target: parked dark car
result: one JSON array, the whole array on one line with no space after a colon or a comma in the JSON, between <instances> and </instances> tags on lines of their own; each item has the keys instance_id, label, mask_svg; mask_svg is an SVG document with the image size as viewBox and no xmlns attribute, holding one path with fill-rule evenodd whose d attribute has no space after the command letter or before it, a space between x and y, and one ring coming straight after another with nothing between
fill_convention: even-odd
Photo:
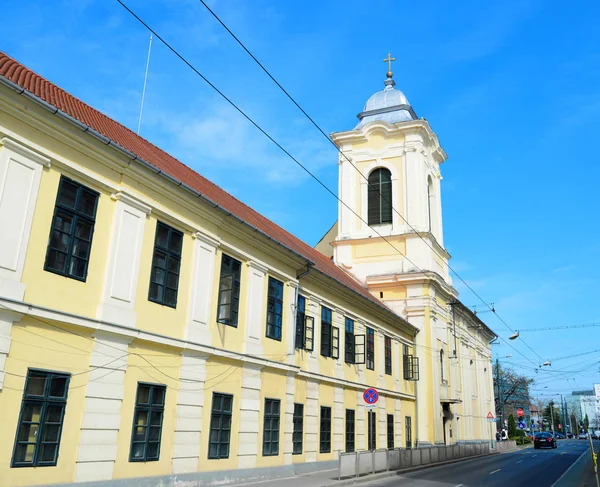
<instances>
[{"instance_id":1,"label":"parked dark car","mask_svg":"<svg viewBox=\"0 0 600 487\"><path fill-rule=\"evenodd\" d=\"M566 438L564 434L560 433L555 433L554 435L556 439L564 439Z\"/></svg>"},{"instance_id":2,"label":"parked dark car","mask_svg":"<svg viewBox=\"0 0 600 487\"><path fill-rule=\"evenodd\" d=\"M557 448L557 442L551 432L540 432L535 435L534 440L534 449L538 449L542 447L546 447Z\"/></svg>"}]
</instances>

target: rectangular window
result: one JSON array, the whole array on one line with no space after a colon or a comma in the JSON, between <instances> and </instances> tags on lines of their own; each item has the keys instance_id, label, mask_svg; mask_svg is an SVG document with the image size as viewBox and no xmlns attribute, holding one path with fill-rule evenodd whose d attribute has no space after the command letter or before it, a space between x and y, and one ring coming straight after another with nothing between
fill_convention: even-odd
<instances>
[{"instance_id":1,"label":"rectangular window","mask_svg":"<svg viewBox=\"0 0 600 487\"><path fill-rule=\"evenodd\" d=\"M312 352L314 349L314 317L306 316L306 334L305 341L306 339L305 347L306 351Z\"/></svg>"},{"instance_id":2,"label":"rectangular window","mask_svg":"<svg viewBox=\"0 0 600 487\"><path fill-rule=\"evenodd\" d=\"M64 417L70 376L69 374L29 369L26 378L11 467L56 466Z\"/></svg>"},{"instance_id":3,"label":"rectangular window","mask_svg":"<svg viewBox=\"0 0 600 487\"><path fill-rule=\"evenodd\" d=\"M241 262L224 254L222 256L219 290L217 318L217 322L230 326L237 327L240 292Z\"/></svg>"},{"instance_id":4,"label":"rectangular window","mask_svg":"<svg viewBox=\"0 0 600 487\"><path fill-rule=\"evenodd\" d=\"M412 421L411 417L407 416L405 418L405 426L406 448L411 450L412 446Z\"/></svg>"},{"instance_id":5,"label":"rectangular window","mask_svg":"<svg viewBox=\"0 0 600 487\"><path fill-rule=\"evenodd\" d=\"M331 450L331 408L322 406L320 409L320 453L329 453Z\"/></svg>"},{"instance_id":6,"label":"rectangular window","mask_svg":"<svg viewBox=\"0 0 600 487\"><path fill-rule=\"evenodd\" d=\"M273 339L281 341L282 337L282 322L283 300L283 283L269 276L268 283L267 319L266 322L266 336Z\"/></svg>"},{"instance_id":7,"label":"rectangular window","mask_svg":"<svg viewBox=\"0 0 600 487\"><path fill-rule=\"evenodd\" d=\"M332 330L332 344L331 357L334 359L339 359L339 328L333 325Z\"/></svg>"},{"instance_id":8,"label":"rectangular window","mask_svg":"<svg viewBox=\"0 0 600 487\"><path fill-rule=\"evenodd\" d=\"M99 194L92 190L63 176L60 180L46 255L44 270L82 281L86 281Z\"/></svg>"},{"instance_id":9,"label":"rectangular window","mask_svg":"<svg viewBox=\"0 0 600 487\"><path fill-rule=\"evenodd\" d=\"M306 299L304 296L298 295L297 303L296 308L296 324L295 349L304 349L306 344Z\"/></svg>"},{"instance_id":10,"label":"rectangular window","mask_svg":"<svg viewBox=\"0 0 600 487\"><path fill-rule=\"evenodd\" d=\"M345 362L348 364L355 364L355 351L354 328L354 322L352 319L345 317Z\"/></svg>"},{"instance_id":11,"label":"rectangular window","mask_svg":"<svg viewBox=\"0 0 600 487\"><path fill-rule=\"evenodd\" d=\"M405 380L415 381L419 381L419 361L418 357L409 354L409 347L406 345L404 345L403 350L403 376Z\"/></svg>"},{"instance_id":12,"label":"rectangular window","mask_svg":"<svg viewBox=\"0 0 600 487\"><path fill-rule=\"evenodd\" d=\"M386 336L384 337L385 345L385 374L390 375L392 375L392 342L391 337Z\"/></svg>"},{"instance_id":13,"label":"rectangular window","mask_svg":"<svg viewBox=\"0 0 600 487\"><path fill-rule=\"evenodd\" d=\"M322 308L321 325L321 355L327 357L331 357L332 353L332 310L323 306Z\"/></svg>"},{"instance_id":14,"label":"rectangular window","mask_svg":"<svg viewBox=\"0 0 600 487\"><path fill-rule=\"evenodd\" d=\"M280 413L280 400L276 399L265 399L264 421L263 428L263 456L277 456L279 451L279 435Z\"/></svg>"},{"instance_id":15,"label":"rectangular window","mask_svg":"<svg viewBox=\"0 0 600 487\"><path fill-rule=\"evenodd\" d=\"M183 238L183 233L171 227L160 222L157 222L149 292L149 300L175 309L177 301L178 286Z\"/></svg>"},{"instance_id":16,"label":"rectangular window","mask_svg":"<svg viewBox=\"0 0 600 487\"><path fill-rule=\"evenodd\" d=\"M374 331L372 328L366 327L366 365L367 369L374 370L375 358L374 335Z\"/></svg>"},{"instance_id":17,"label":"rectangular window","mask_svg":"<svg viewBox=\"0 0 600 487\"><path fill-rule=\"evenodd\" d=\"M302 454L303 446L303 404L294 403L293 424L293 454Z\"/></svg>"},{"instance_id":18,"label":"rectangular window","mask_svg":"<svg viewBox=\"0 0 600 487\"><path fill-rule=\"evenodd\" d=\"M376 424L376 415L375 411L368 411L368 450L376 450L376 437L377 433Z\"/></svg>"},{"instance_id":19,"label":"rectangular window","mask_svg":"<svg viewBox=\"0 0 600 487\"><path fill-rule=\"evenodd\" d=\"M346 423L345 434L346 452L353 452L355 449L355 411L351 409L346 409Z\"/></svg>"},{"instance_id":20,"label":"rectangular window","mask_svg":"<svg viewBox=\"0 0 600 487\"><path fill-rule=\"evenodd\" d=\"M130 458L129 462L142 461L159 461L162 428L165 400L166 386L153 384L142 383L138 383L131 440Z\"/></svg>"},{"instance_id":21,"label":"rectangular window","mask_svg":"<svg viewBox=\"0 0 600 487\"><path fill-rule=\"evenodd\" d=\"M232 410L233 396L227 394L213 393L210 429L209 438L209 444L208 459L221 459L229 457L229 451L231 430L232 418Z\"/></svg>"},{"instance_id":22,"label":"rectangular window","mask_svg":"<svg viewBox=\"0 0 600 487\"><path fill-rule=\"evenodd\" d=\"M365 340L366 338L364 334L360 335L354 335L355 351L355 364L365 364L365 347L366 349Z\"/></svg>"},{"instance_id":23,"label":"rectangular window","mask_svg":"<svg viewBox=\"0 0 600 487\"><path fill-rule=\"evenodd\" d=\"M392 414L388 414L387 417L387 448L389 449L393 449L394 447L394 415Z\"/></svg>"}]
</instances>

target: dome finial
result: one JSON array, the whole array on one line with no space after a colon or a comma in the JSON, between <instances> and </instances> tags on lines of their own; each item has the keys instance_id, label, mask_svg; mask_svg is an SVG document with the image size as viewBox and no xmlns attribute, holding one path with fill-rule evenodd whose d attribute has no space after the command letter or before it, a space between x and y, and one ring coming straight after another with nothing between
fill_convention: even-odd
<instances>
[{"instance_id":1,"label":"dome finial","mask_svg":"<svg viewBox=\"0 0 600 487\"><path fill-rule=\"evenodd\" d=\"M391 53L388 53L388 54L387 58L382 61L389 63L388 64L388 71L386 75L387 77L386 81L383 83L388 87L392 87L396 84L395 83L392 78L393 77L393 73L391 67L391 62L395 61L397 59L391 57Z\"/></svg>"}]
</instances>

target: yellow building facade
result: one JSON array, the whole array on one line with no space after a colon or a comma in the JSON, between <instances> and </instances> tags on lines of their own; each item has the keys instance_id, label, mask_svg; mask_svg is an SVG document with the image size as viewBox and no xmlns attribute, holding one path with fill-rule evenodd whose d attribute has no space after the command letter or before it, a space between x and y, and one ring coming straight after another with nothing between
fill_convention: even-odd
<instances>
[{"instance_id":1,"label":"yellow building facade","mask_svg":"<svg viewBox=\"0 0 600 487\"><path fill-rule=\"evenodd\" d=\"M153 476L168 485L174 476L200 482L227 482L241 476L290 474L298 466L321 468L333 465L340 451L415 446L421 406L417 361L419 329L335 263L122 126L0 53L0 432L0 480L9 486L101 481ZM368 412L362 395L367 388L378 389L379 401ZM410 290L381 283L386 295L405 300ZM356 246L355 256L368 262L370 249Z\"/></svg>"}]
</instances>

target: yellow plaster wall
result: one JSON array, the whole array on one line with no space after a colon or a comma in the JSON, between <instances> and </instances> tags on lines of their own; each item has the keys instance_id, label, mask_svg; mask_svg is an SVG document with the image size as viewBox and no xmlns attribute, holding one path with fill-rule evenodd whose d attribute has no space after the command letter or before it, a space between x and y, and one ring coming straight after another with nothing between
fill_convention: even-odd
<instances>
[{"instance_id":1,"label":"yellow plaster wall","mask_svg":"<svg viewBox=\"0 0 600 487\"><path fill-rule=\"evenodd\" d=\"M320 449L317 445L317 461L324 461L333 460L336 455L334 451L334 388L332 384L320 382L318 388L318 424L320 425L321 406L327 407L331 407L331 451L328 453L320 453ZM320 428L318 425L317 430L319 440L320 438Z\"/></svg>"},{"instance_id":2,"label":"yellow plaster wall","mask_svg":"<svg viewBox=\"0 0 600 487\"><path fill-rule=\"evenodd\" d=\"M159 334L171 336L178 338L184 338L185 328L187 321L191 280L191 275L193 271L193 240L189 234L184 232L176 308L173 308L150 301L148 297L157 222L160 221L171 226L169 222L150 216L145 228L141 254L139 276L137 284L136 297L137 327L143 330ZM173 227L179 230L182 228Z\"/></svg>"},{"instance_id":3,"label":"yellow plaster wall","mask_svg":"<svg viewBox=\"0 0 600 487\"><path fill-rule=\"evenodd\" d=\"M378 238L353 242L352 249L352 253L353 261L357 263L396 260L401 260L404 258L401 254L406 254L406 246L405 237L386 237L387 242ZM388 242L391 242L394 246L393 248Z\"/></svg>"},{"instance_id":4,"label":"yellow plaster wall","mask_svg":"<svg viewBox=\"0 0 600 487\"><path fill-rule=\"evenodd\" d=\"M261 388L260 399L259 426L258 444L257 467L277 466L283 463L285 426L285 413L286 383L287 379L286 374L272 369L266 370L261 371ZM263 450L262 452L265 400L266 399L279 399L280 403L279 445L278 455L268 456L263 456Z\"/></svg>"},{"instance_id":5,"label":"yellow plaster wall","mask_svg":"<svg viewBox=\"0 0 600 487\"><path fill-rule=\"evenodd\" d=\"M42 306L88 317L95 317L103 288L110 235L114 212L114 204L109 195L101 191L99 187L76 177L71 178L100 193L86 282L83 282L44 270L44 264L61 173L53 167L43 171L35 209L22 280L26 285L24 300Z\"/></svg>"},{"instance_id":6,"label":"yellow plaster wall","mask_svg":"<svg viewBox=\"0 0 600 487\"><path fill-rule=\"evenodd\" d=\"M238 459L238 446L240 412L242 397L241 385L243 368L240 363L217 357L212 355L206 364L207 370L207 378L204 391L204 404L202 416L202 428L200 445L201 445L198 470L203 471L232 470L237 469ZM208 449L213 393L233 394L232 417L229 458L224 459L208 459Z\"/></svg>"},{"instance_id":7,"label":"yellow plaster wall","mask_svg":"<svg viewBox=\"0 0 600 487\"><path fill-rule=\"evenodd\" d=\"M114 467L113 478L126 478L169 474L171 469L174 434L175 428L179 373L181 365L181 355L176 349L140 341L134 341L129 347L128 363L124 386L125 393L121 408L121 425L117 438L117 456ZM160 449L160 457L158 461L142 462L129 462L130 446L135 406L136 393L139 382L167 385Z\"/></svg>"},{"instance_id":8,"label":"yellow plaster wall","mask_svg":"<svg viewBox=\"0 0 600 487\"><path fill-rule=\"evenodd\" d=\"M0 394L0 481L0 485L14 486L59 483L68 483L74 480L81 424L85 401L85 394L93 342L89 333L63 324L56 324L63 328L77 333L82 336L66 333L32 318L24 317L21 321L13 325L10 354L6 361L6 374L4 386ZM58 462L54 467L34 467L10 468L27 371L30 367L72 374L69 386L64 422L60 442Z\"/></svg>"}]
</instances>

